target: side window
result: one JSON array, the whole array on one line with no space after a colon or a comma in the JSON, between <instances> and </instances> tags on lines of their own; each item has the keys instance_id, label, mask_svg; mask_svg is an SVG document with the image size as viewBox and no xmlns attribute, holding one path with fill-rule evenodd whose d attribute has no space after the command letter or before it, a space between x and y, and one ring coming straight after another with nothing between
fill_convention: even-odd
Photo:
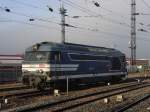
<instances>
[{"instance_id":1,"label":"side window","mask_svg":"<svg viewBox=\"0 0 150 112\"><path fill-rule=\"evenodd\" d=\"M116 57L112 57L111 59L111 63L112 65L111 70L120 70L121 68L121 64L120 59Z\"/></svg>"},{"instance_id":2,"label":"side window","mask_svg":"<svg viewBox=\"0 0 150 112\"><path fill-rule=\"evenodd\" d=\"M54 51L51 56L51 60L54 60L56 62L60 62L61 60L61 52L57 51Z\"/></svg>"}]
</instances>

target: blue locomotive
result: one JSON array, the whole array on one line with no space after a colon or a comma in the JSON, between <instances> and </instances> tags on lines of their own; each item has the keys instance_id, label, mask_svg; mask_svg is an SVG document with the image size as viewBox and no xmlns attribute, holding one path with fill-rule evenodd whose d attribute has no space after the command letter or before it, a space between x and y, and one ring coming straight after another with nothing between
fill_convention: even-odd
<instances>
[{"instance_id":1,"label":"blue locomotive","mask_svg":"<svg viewBox=\"0 0 150 112\"><path fill-rule=\"evenodd\" d=\"M91 46L68 43L66 43L62 44L50 42L42 42L34 45L26 49L25 53L25 57L24 61L22 65L23 81L24 84L31 85L37 87L44 88L47 84L50 85L57 84L64 85L63 81L67 81L66 80L67 77L71 83L73 84L85 82L109 81L109 82L113 80L113 81L125 79L127 75L126 64L125 55L119 51L115 49L102 47Z\"/></svg>"}]
</instances>

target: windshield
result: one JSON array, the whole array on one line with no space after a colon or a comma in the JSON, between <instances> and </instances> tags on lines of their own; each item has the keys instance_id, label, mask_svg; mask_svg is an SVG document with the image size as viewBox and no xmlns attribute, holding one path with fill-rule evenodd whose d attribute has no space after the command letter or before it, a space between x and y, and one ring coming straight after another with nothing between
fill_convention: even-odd
<instances>
[{"instance_id":1,"label":"windshield","mask_svg":"<svg viewBox=\"0 0 150 112\"><path fill-rule=\"evenodd\" d=\"M25 57L25 61L48 61L50 56L50 52L26 52Z\"/></svg>"}]
</instances>

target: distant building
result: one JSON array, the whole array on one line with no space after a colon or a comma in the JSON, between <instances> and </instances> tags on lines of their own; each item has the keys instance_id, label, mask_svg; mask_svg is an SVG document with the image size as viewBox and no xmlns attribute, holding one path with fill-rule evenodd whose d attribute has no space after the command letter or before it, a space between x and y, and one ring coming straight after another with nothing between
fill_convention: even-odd
<instances>
[{"instance_id":1,"label":"distant building","mask_svg":"<svg viewBox=\"0 0 150 112\"><path fill-rule=\"evenodd\" d=\"M21 64L22 66L23 56L21 55L0 55L0 83L5 83L18 82L22 80L22 68Z\"/></svg>"},{"instance_id":2,"label":"distant building","mask_svg":"<svg viewBox=\"0 0 150 112\"><path fill-rule=\"evenodd\" d=\"M136 65L139 66L139 65L146 66L150 66L150 59L137 59L136 61ZM127 64L127 65L131 65L130 59L129 58L126 60Z\"/></svg>"},{"instance_id":3,"label":"distant building","mask_svg":"<svg viewBox=\"0 0 150 112\"><path fill-rule=\"evenodd\" d=\"M0 55L0 63L3 64L19 64L20 63L21 64L23 60L23 55Z\"/></svg>"},{"instance_id":4,"label":"distant building","mask_svg":"<svg viewBox=\"0 0 150 112\"><path fill-rule=\"evenodd\" d=\"M131 67L131 62L129 58L127 60L126 58L127 66L128 71L131 71L132 68L132 71L136 72L143 71L147 69L149 69L150 65L150 59L137 59L136 61L136 65L132 66Z\"/></svg>"}]
</instances>

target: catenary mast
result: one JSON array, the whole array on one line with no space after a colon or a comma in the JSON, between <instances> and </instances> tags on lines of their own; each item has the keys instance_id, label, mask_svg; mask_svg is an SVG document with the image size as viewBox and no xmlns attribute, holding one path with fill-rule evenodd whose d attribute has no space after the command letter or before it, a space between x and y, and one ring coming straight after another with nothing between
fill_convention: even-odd
<instances>
[{"instance_id":1,"label":"catenary mast","mask_svg":"<svg viewBox=\"0 0 150 112\"><path fill-rule=\"evenodd\" d=\"M137 13L136 12L136 0L131 0L131 39L130 43L131 45L130 44L131 52L131 64L132 66L136 64L136 17Z\"/></svg>"},{"instance_id":2,"label":"catenary mast","mask_svg":"<svg viewBox=\"0 0 150 112\"><path fill-rule=\"evenodd\" d=\"M66 10L64 7L64 5L62 0L60 0L60 7L61 21L61 36L62 40L61 41L64 45L65 41L65 24L66 26L65 22Z\"/></svg>"}]
</instances>

